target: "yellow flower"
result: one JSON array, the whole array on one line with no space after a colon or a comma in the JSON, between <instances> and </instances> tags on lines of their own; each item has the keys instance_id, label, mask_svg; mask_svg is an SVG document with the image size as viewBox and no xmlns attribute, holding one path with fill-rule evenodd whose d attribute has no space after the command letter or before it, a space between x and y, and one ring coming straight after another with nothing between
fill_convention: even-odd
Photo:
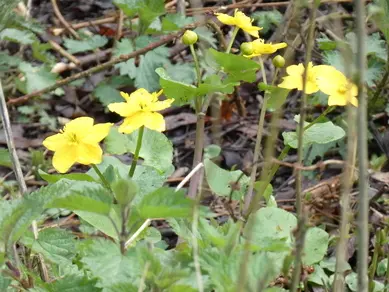
<instances>
[{"instance_id":1,"label":"yellow flower","mask_svg":"<svg viewBox=\"0 0 389 292\"><path fill-rule=\"evenodd\" d=\"M119 132L126 133L128 134L141 127L144 126L150 129L161 132L165 130L165 122L163 116L156 112L170 107L174 99L168 99L164 101L159 101L158 98L162 92L162 90L158 92L150 93L146 90L141 88L130 94L121 92L122 97L126 100L126 102L114 103L108 105L109 110L116 113L125 118L123 122L119 127Z\"/></svg>"},{"instance_id":2,"label":"yellow flower","mask_svg":"<svg viewBox=\"0 0 389 292\"><path fill-rule=\"evenodd\" d=\"M292 65L287 67L286 70L288 76L284 77L282 82L277 86L282 88L293 89L303 90L303 76L305 70L303 64L300 63L299 65ZM306 94L311 94L317 92L319 89L316 78L316 66L313 66L311 61L308 65L307 77L307 81L305 90Z\"/></svg>"},{"instance_id":3,"label":"yellow flower","mask_svg":"<svg viewBox=\"0 0 389 292\"><path fill-rule=\"evenodd\" d=\"M358 89L356 85L351 82L339 71L335 68L331 66L327 65L320 65L315 67L315 70L317 78L317 83L320 90L325 94L329 95L328 102L328 106L344 106L350 103L355 106L358 106L358 101L356 97L358 94Z\"/></svg>"},{"instance_id":4,"label":"yellow flower","mask_svg":"<svg viewBox=\"0 0 389 292\"><path fill-rule=\"evenodd\" d=\"M249 55L243 55L246 57L250 58L263 55L266 54L270 54L274 53L279 49L284 48L288 45L284 42L275 44L268 43L270 44L265 44L264 40L262 39L257 39L251 42L253 50L253 53Z\"/></svg>"},{"instance_id":5,"label":"yellow flower","mask_svg":"<svg viewBox=\"0 0 389 292\"><path fill-rule=\"evenodd\" d=\"M52 160L54 168L61 173L67 172L73 164L77 162L85 165L101 163L103 153L99 143L101 141L107 136L110 129L113 124L111 123L98 124L94 125L94 120L89 117L81 117L73 120L66 124L63 130L59 133L48 137L43 141L43 145L48 149L55 152Z\"/></svg>"},{"instance_id":6,"label":"yellow flower","mask_svg":"<svg viewBox=\"0 0 389 292\"><path fill-rule=\"evenodd\" d=\"M253 20L242 12L237 9L236 9L233 17L226 14L220 13L215 13L216 17L217 16L218 20L224 24L229 25L236 26L243 30L249 34L257 38L259 37L258 31L263 29L262 28L262 27L253 26L252 24Z\"/></svg>"}]
</instances>

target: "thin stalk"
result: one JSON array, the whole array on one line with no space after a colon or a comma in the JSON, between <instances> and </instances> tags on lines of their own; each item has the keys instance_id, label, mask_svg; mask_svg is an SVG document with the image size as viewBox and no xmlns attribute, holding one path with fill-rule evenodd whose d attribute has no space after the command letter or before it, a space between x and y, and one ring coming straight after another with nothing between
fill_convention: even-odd
<instances>
[{"instance_id":1,"label":"thin stalk","mask_svg":"<svg viewBox=\"0 0 389 292\"><path fill-rule=\"evenodd\" d=\"M226 50L226 53L230 53L232 46L239 30L239 27L235 26L230 42Z\"/></svg>"},{"instance_id":2,"label":"thin stalk","mask_svg":"<svg viewBox=\"0 0 389 292\"><path fill-rule=\"evenodd\" d=\"M15 176L19 186L20 191L22 196L27 194L27 187L24 178L14 141L9 114L4 94L2 87L2 83L0 78L0 113L3 126L4 130L5 137L9 151L12 163ZM38 260L40 268L42 272L42 280L46 282L50 281L47 269L45 265L43 257L38 252ZM38 228L36 220L33 220L31 225L35 241L36 239L37 241L39 234Z\"/></svg>"},{"instance_id":3,"label":"thin stalk","mask_svg":"<svg viewBox=\"0 0 389 292\"><path fill-rule=\"evenodd\" d=\"M387 252L387 257L386 255L387 262L386 271L385 280L384 284L386 288L389 283L389 252ZM385 292L389 291L387 290L385 290Z\"/></svg>"},{"instance_id":4,"label":"thin stalk","mask_svg":"<svg viewBox=\"0 0 389 292\"><path fill-rule=\"evenodd\" d=\"M198 164L202 162L202 158L204 143L205 118L205 113L201 112L197 114L196 132L195 145L195 146L193 162L193 168L195 168ZM188 192L188 197L191 198L195 198L197 193L198 187L200 180L202 171L200 170L199 172L195 173L190 182Z\"/></svg>"},{"instance_id":5,"label":"thin stalk","mask_svg":"<svg viewBox=\"0 0 389 292\"><path fill-rule=\"evenodd\" d=\"M106 189L107 188L111 193L112 191L111 187L110 185L106 178L104 176L95 164L92 164L92 167L96 173L99 177Z\"/></svg>"},{"instance_id":6,"label":"thin stalk","mask_svg":"<svg viewBox=\"0 0 389 292\"><path fill-rule=\"evenodd\" d=\"M204 291L203 282L201 271L199 256L198 240L197 236L198 230L198 224L199 216L198 207L200 199L200 195L196 198L196 202L193 207L193 211L192 232L192 242L193 258L195 269L196 274L197 288L199 292L203 292Z\"/></svg>"},{"instance_id":7,"label":"thin stalk","mask_svg":"<svg viewBox=\"0 0 389 292\"><path fill-rule=\"evenodd\" d=\"M367 118L367 99L365 94L364 85L366 66L366 55L365 8L365 1L361 0L358 1L354 1L356 10L357 55L356 74L356 84L358 88L358 99L359 103L357 124L358 128L358 151L359 173L359 192L358 199L359 203L358 230L358 245L357 262L358 284L358 292L368 292L368 264L369 242L369 228L368 223L369 207L368 184L368 153Z\"/></svg>"},{"instance_id":8,"label":"thin stalk","mask_svg":"<svg viewBox=\"0 0 389 292\"><path fill-rule=\"evenodd\" d=\"M267 106L268 96L265 92L264 96L264 100L260 111L260 115L258 123L257 136L254 151L252 167L248 189L247 193L245 197L243 213L244 217L248 215L250 209L250 205L253 197L253 193L257 172L258 163L259 155L261 150L261 146L263 131L265 117ZM259 59L261 66L261 70L264 83L267 84L266 74L262 58Z\"/></svg>"},{"instance_id":9,"label":"thin stalk","mask_svg":"<svg viewBox=\"0 0 389 292\"><path fill-rule=\"evenodd\" d=\"M380 252L381 246L381 231L379 228L376 233L375 243L374 248L373 256L369 271L369 292L373 292L374 290L375 283L374 282L374 277L375 275L378 262L378 257Z\"/></svg>"},{"instance_id":10,"label":"thin stalk","mask_svg":"<svg viewBox=\"0 0 389 292\"><path fill-rule=\"evenodd\" d=\"M129 210L128 206L121 206L121 219L122 223L120 235L120 249L122 254L124 255L126 251L126 246L127 230L126 225L127 227L127 223L129 216Z\"/></svg>"},{"instance_id":11,"label":"thin stalk","mask_svg":"<svg viewBox=\"0 0 389 292\"><path fill-rule=\"evenodd\" d=\"M200 67L197 54L195 50L194 46L193 44L189 46L193 59L195 65L197 80L197 85L198 87L201 82L201 74Z\"/></svg>"},{"instance_id":12,"label":"thin stalk","mask_svg":"<svg viewBox=\"0 0 389 292\"><path fill-rule=\"evenodd\" d=\"M296 207L298 222L296 237L295 257L294 264L294 269L292 273L291 292L296 292L300 282L302 259L306 229L305 223L306 219L303 211L302 198L302 173L301 168L295 169L296 181ZM309 28L306 52L305 68L303 76L303 87L300 108L300 119L298 135L297 165L303 165L304 151L303 147L304 123L306 115L307 96L306 89L308 74L308 66L311 59L312 51L314 40L315 23L316 13L319 1L313 1L310 13Z\"/></svg>"},{"instance_id":13,"label":"thin stalk","mask_svg":"<svg viewBox=\"0 0 389 292\"><path fill-rule=\"evenodd\" d=\"M140 283L138 288L138 292L143 292L146 287L145 283L146 281L148 271L151 264L150 265L150 261L147 261L145 264L144 269L142 273L141 280L140 278Z\"/></svg>"},{"instance_id":14,"label":"thin stalk","mask_svg":"<svg viewBox=\"0 0 389 292\"><path fill-rule=\"evenodd\" d=\"M144 131L144 126L141 126L139 129L138 134L137 143L133 159L131 165L129 173L129 177L132 178L134 174L137 164L139 157L139 153L141 148Z\"/></svg>"},{"instance_id":15,"label":"thin stalk","mask_svg":"<svg viewBox=\"0 0 389 292\"><path fill-rule=\"evenodd\" d=\"M354 172L356 160L357 142L356 136L357 136L355 124L356 110L352 105L348 105L348 112L347 123L348 127L347 156L347 161L342 180L343 184L341 198L341 207L342 211L341 215L340 232L340 236L336 254L336 264L334 282L333 286L335 291L344 291L345 286L344 269L347 263L347 244L349 232L349 218L350 214L349 205L349 199L354 179Z\"/></svg>"}]
</instances>

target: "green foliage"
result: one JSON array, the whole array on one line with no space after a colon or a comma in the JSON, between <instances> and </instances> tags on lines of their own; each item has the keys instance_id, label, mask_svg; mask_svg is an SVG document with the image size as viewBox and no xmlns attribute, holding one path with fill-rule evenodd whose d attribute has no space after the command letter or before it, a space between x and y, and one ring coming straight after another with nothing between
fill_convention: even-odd
<instances>
[{"instance_id":1,"label":"green foliage","mask_svg":"<svg viewBox=\"0 0 389 292\"><path fill-rule=\"evenodd\" d=\"M387 43L389 43L389 28L387 24L387 20L389 17L389 1L387 0L377 0L370 4L369 5L369 10L368 8L370 18L372 19L376 26L380 29L383 34L385 38Z\"/></svg>"},{"instance_id":2,"label":"green foliage","mask_svg":"<svg viewBox=\"0 0 389 292\"><path fill-rule=\"evenodd\" d=\"M9 151L7 150L9 149L1 148L0 149L0 164L1 166L10 167L12 166L12 163Z\"/></svg>"},{"instance_id":3,"label":"green foliage","mask_svg":"<svg viewBox=\"0 0 389 292\"><path fill-rule=\"evenodd\" d=\"M259 83L258 86L259 89L265 91L267 95L268 100L267 103L267 109L271 111L273 111L277 110L281 108L285 102L290 91L291 90L278 87L279 86L268 85L264 83Z\"/></svg>"},{"instance_id":4,"label":"green foliage","mask_svg":"<svg viewBox=\"0 0 389 292\"><path fill-rule=\"evenodd\" d=\"M159 132L145 128L142 141L142 147L139 154L144 160L143 165L153 167L162 173L170 172L172 168L173 150L172 143L168 140L166 136ZM105 141L106 147L106 151L111 154L116 154L133 153L135 152L139 131L135 131L130 134L122 134L117 131L117 128L113 127Z\"/></svg>"},{"instance_id":5,"label":"green foliage","mask_svg":"<svg viewBox=\"0 0 389 292\"><path fill-rule=\"evenodd\" d=\"M52 73L43 66L38 67L38 66L35 67L28 63L23 62L19 64L19 70L24 73L26 79L25 86L26 93L31 93L37 90L40 90L56 83L57 75Z\"/></svg>"},{"instance_id":6,"label":"green foliage","mask_svg":"<svg viewBox=\"0 0 389 292\"><path fill-rule=\"evenodd\" d=\"M345 131L341 127L334 125L331 121L323 123L317 123L312 126L304 131L303 140L303 146L304 148L313 144L326 144L337 141L345 136ZM282 135L283 136L285 145L289 145L292 148L297 149L298 145L298 136L297 132L283 132ZM299 116L295 116L295 120L299 120ZM307 125L310 123L306 123Z\"/></svg>"},{"instance_id":7,"label":"green foliage","mask_svg":"<svg viewBox=\"0 0 389 292\"><path fill-rule=\"evenodd\" d=\"M28 31L25 31L14 28L6 28L0 32L0 40L6 40L19 43L25 45L31 44L35 42L36 38L34 34Z\"/></svg>"},{"instance_id":8,"label":"green foliage","mask_svg":"<svg viewBox=\"0 0 389 292\"><path fill-rule=\"evenodd\" d=\"M209 159L205 159L204 164L205 172L207 181L212 191L216 194L220 196L225 196L227 197L231 195L233 200L238 200L242 198L245 194L248 185L249 179L243 172L239 170L233 171L224 170L214 163Z\"/></svg>"},{"instance_id":9,"label":"green foliage","mask_svg":"<svg viewBox=\"0 0 389 292\"><path fill-rule=\"evenodd\" d=\"M94 35L92 36L82 40L64 39L64 44L68 51L72 54L89 51L92 51L99 48L104 46L108 43L108 39L106 37L99 35Z\"/></svg>"},{"instance_id":10,"label":"green foliage","mask_svg":"<svg viewBox=\"0 0 389 292\"><path fill-rule=\"evenodd\" d=\"M283 18L282 14L277 10L273 9L274 10L266 11L261 11L253 13L251 17L256 21L258 26L263 28L260 32L261 34L265 34L270 30L272 26L278 26L281 22Z\"/></svg>"}]
</instances>

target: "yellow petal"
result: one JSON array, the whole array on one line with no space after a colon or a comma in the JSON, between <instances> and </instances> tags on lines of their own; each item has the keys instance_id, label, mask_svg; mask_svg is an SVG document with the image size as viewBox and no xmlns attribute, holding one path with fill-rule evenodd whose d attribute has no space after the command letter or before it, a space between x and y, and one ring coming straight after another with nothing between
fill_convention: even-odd
<instances>
[{"instance_id":1,"label":"yellow petal","mask_svg":"<svg viewBox=\"0 0 389 292\"><path fill-rule=\"evenodd\" d=\"M85 165L96 164L97 164L101 163L103 154L102 150L98 144L94 144L80 143L77 147L77 162L78 162Z\"/></svg>"},{"instance_id":2,"label":"yellow petal","mask_svg":"<svg viewBox=\"0 0 389 292\"><path fill-rule=\"evenodd\" d=\"M227 25L235 25L236 23L235 17L232 17L226 14L220 13L215 13L215 14L220 22Z\"/></svg>"},{"instance_id":3,"label":"yellow petal","mask_svg":"<svg viewBox=\"0 0 389 292\"><path fill-rule=\"evenodd\" d=\"M111 123L100 123L102 124L98 124L94 125L90 132L83 138L83 142L88 143L98 143L104 139L108 134L113 124Z\"/></svg>"},{"instance_id":4,"label":"yellow petal","mask_svg":"<svg viewBox=\"0 0 389 292\"><path fill-rule=\"evenodd\" d=\"M347 104L347 100L345 95L337 93L336 94L330 95L328 99L328 105L331 106L337 106L335 105L341 106L345 106Z\"/></svg>"},{"instance_id":5,"label":"yellow petal","mask_svg":"<svg viewBox=\"0 0 389 292\"><path fill-rule=\"evenodd\" d=\"M130 95L129 94L124 92L120 92L121 96L127 101L131 100L130 99Z\"/></svg>"},{"instance_id":6,"label":"yellow petal","mask_svg":"<svg viewBox=\"0 0 389 292\"><path fill-rule=\"evenodd\" d=\"M347 82L347 80L345 76L339 71L335 68L331 66L325 65L317 65L319 66L315 66L314 70L316 74L316 77L318 86L322 92L326 94L331 95L336 93L340 87L346 86Z\"/></svg>"},{"instance_id":7,"label":"yellow petal","mask_svg":"<svg viewBox=\"0 0 389 292\"><path fill-rule=\"evenodd\" d=\"M164 109L169 108L174 101L174 99L166 99L168 100L153 102L148 108L148 110L153 111L159 111Z\"/></svg>"},{"instance_id":8,"label":"yellow petal","mask_svg":"<svg viewBox=\"0 0 389 292\"><path fill-rule=\"evenodd\" d=\"M55 151L60 148L67 144L67 141L64 134L60 133L48 137L42 142L43 146L52 151Z\"/></svg>"},{"instance_id":9,"label":"yellow petal","mask_svg":"<svg viewBox=\"0 0 389 292\"><path fill-rule=\"evenodd\" d=\"M316 82L314 81L310 81L308 80L306 84L305 93L307 94L311 94L316 92L319 91L319 88ZM303 89L301 85L301 89L298 90L301 90Z\"/></svg>"},{"instance_id":10,"label":"yellow petal","mask_svg":"<svg viewBox=\"0 0 389 292\"><path fill-rule=\"evenodd\" d=\"M58 172L63 173L67 172L70 168L76 161L77 157L77 150L76 146L66 146L68 147L64 147L57 149L57 150L54 154L52 161L54 167Z\"/></svg>"},{"instance_id":11,"label":"yellow petal","mask_svg":"<svg viewBox=\"0 0 389 292\"><path fill-rule=\"evenodd\" d=\"M243 30L252 36L257 37L255 38L259 38L259 34L258 31L262 29L262 27L252 26L248 27L241 27L242 31Z\"/></svg>"},{"instance_id":12,"label":"yellow petal","mask_svg":"<svg viewBox=\"0 0 389 292\"><path fill-rule=\"evenodd\" d=\"M355 96L351 97L350 102L350 103L356 107L358 107L358 100Z\"/></svg>"},{"instance_id":13,"label":"yellow petal","mask_svg":"<svg viewBox=\"0 0 389 292\"><path fill-rule=\"evenodd\" d=\"M79 134L84 134L89 132L93 126L94 122L93 118L87 117L81 117L73 120L66 124L64 128L64 132L70 132Z\"/></svg>"},{"instance_id":14,"label":"yellow petal","mask_svg":"<svg viewBox=\"0 0 389 292\"><path fill-rule=\"evenodd\" d=\"M157 92L154 92L150 95L152 95L152 100L154 101L158 101L158 97L163 93L163 89L161 89L161 90Z\"/></svg>"},{"instance_id":15,"label":"yellow petal","mask_svg":"<svg viewBox=\"0 0 389 292\"><path fill-rule=\"evenodd\" d=\"M131 133L142 126L144 126L150 129L162 132L163 131L165 130L165 123L164 119L162 115L158 113L146 112L139 112L134 115L125 119L123 123L119 127L119 132L126 133L128 134Z\"/></svg>"},{"instance_id":16,"label":"yellow petal","mask_svg":"<svg viewBox=\"0 0 389 292\"><path fill-rule=\"evenodd\" d=\"M277 86L279 87L289 89L297 89L302 90L302 80L301 76L291 75L283 78L283 81Z\"/></svg>"},{"instance_id":17,"label":"yellow petal","mask_svg":"<svg viewBox=\"0 0 389 292\"><path fill-rule=\"evenodd\" d=\"M304 72L304 67L302 63L301 63L297 65L292 65L287 67L286 70L286 71L288 75L297 76L302 76Z\"/></svg>"},{"instance_id":18,"label":"yellow petal","mask_svg":"<svg viewBox=\"0 0 389 292\"><path fill-rule=\"evenodd\" d=\"M112 103L108 105L108 109L112 112L114 112L118 114L123 117L127 117L132 115L136 112L140 110L140 107L131 103L131 101L127 101L129 102Z\"/></svg>"}]
</instances>

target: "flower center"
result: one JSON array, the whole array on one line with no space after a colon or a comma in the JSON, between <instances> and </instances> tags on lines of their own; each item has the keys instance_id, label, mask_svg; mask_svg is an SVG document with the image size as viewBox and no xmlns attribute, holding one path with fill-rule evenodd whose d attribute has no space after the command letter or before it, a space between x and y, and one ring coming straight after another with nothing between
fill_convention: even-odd
<instances>
[{"instance_id":1,"label":"flower center","mask_svg":"<svg viewBox=\"0 0 389 292\"><path fill-rule=\"evenodd\" d=\"M338 89L338 92L342 94L346 93L347 91L347 87L344 85L340 85Z\"/></svg>"},{"instance_id":2,"label":"flower center","mask_svg":"<svg viewBox=\"0 0 389 292\"><path fill-rule=\"evenodd\" d=\"M79 144L80 142L80 140L76 133L67 133L67 137L68 141L72 144Z\"/></svg>"}]
</instances>

